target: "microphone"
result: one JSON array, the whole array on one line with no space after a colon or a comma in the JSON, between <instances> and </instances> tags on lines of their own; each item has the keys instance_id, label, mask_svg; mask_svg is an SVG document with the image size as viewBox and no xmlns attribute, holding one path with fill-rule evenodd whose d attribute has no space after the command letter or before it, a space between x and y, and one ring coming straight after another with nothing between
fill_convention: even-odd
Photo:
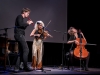
<instances>
[{"instance_id":1,"label":"microphone","mask_svg":"<svg viewBox=\"0 0 100 75\"><path fill-rule=\"evenodd\" d=\"M68 32L63 32L66 34Z\"/></svg>"},{"instance_id":2,"label":"microphone","mask_svg":"<svg viewBox=\"0 0 100 75\"><path fill-rule=\"evenodd\" d=\"M62 31L53 30L56 32L60 32ZM64 32L65 35L67 32Z\"/></svg>"},{"instance_id":3,"label":"microphone","mask_svg":"<svg viewBox=\"0 0 100 75\"><path fill-rule=\"evenodd\" d=\"M56 32L60 32L62 31L53 30Z\"/></svg>"},{"instance_id":4,"label":"microphone","mask_svg":"<svg viewBox=\"0 0 100 75\"><path fill-rule=\"evenodd\" d=\"M56 31L55 29L54 31Z\"/></svg>"}]
</instances>

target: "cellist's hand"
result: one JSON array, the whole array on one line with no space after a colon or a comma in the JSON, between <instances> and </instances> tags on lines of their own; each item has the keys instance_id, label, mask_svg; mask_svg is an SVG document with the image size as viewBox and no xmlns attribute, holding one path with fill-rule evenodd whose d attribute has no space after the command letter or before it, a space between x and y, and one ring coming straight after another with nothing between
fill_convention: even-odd
<instances>
[{"instance_id":1,"label":"cellist's hand","mask_svg":"<svg viewBox=\"0 0 100 75\"><path fill-rule=\"evenodd\" d=\"M82 31L80 34L83 36L83 35Z\"/></svg>"},{"instance_id":2,"label":"cellist's hand","mask_svg":"<svg viewBox=\"0 0 100 75\"><path fill-rule=\"evenodd\" d=\"M79 45L79 43L76 39L75 42L74 40L75 44Z\"/></svg>"}]
</instances>

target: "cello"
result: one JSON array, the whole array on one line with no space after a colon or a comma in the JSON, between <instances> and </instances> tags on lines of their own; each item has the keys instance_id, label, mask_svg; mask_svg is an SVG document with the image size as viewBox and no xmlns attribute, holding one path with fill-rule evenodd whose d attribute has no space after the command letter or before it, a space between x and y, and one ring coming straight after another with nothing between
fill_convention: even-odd
<instances>
[{"instance_id":1,"label":"cello","mask_svg":"<svg viewBox=\"0 0 100 75\"><path fill-rule=\"evenodd\" d=\"M79 30L79 33L80 37L75 39L80 43L75 45L77 45L75 49L74 50L74 56L79 59L81 58L82 59L86 59L87 58L89 53L85 47L86 43L86 40L80 36L83 36L81 34L81 30Z\"/></svg>"}]
</instances>

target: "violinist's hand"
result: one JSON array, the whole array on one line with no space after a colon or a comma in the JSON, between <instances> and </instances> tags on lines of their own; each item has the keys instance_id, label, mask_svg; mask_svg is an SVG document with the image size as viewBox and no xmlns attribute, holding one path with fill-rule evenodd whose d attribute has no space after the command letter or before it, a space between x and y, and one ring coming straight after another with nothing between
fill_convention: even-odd
<instances>
[{"instance_id":1,"label":"violinist's hand","mask_svg":"<svg viewBox=\"0 0 100 75\"><path fill-rule=\"evenodd\" d=\"M40 34L37 34L38 37L40 37Z\"/></svg>"},{"instance_id":2,"label":"violinist's hand","mask_svg":"<svg viewBox=\"0 0 100 75\"><path fill-rule=\"evenodd\" d=\"M37 36L40 37L40 34L36 34L33 36Z\"/></svg>"},{"instance_id":3,"label":"violinist's hand","mask_svg":"<svg viewBox=\"0 0 100 75\"><path fill-rule=\"evenodd\" d=\"M30 20L29 20L26 22L30 25L34 22Z\"/></svg>"},{"instance_id":4,"label":"violinist's hand","mask_svg":"<svg viewBox=\"0 0 100 75\"><path fill-rule=\"evenodd\" d=\"M47 35L52 38L53 36L49 34Z\"/></svg>"},{"instance_id":5,"label":"violinist's hand","mask_svg":"<svg viewBox=\"0 0 100 75\"><path fill-rule=\"evenodd\" d=\"M75 42L74 40L75 44L79 44L79 43L76 39Z\"/></svg>"},{"instance_id":6,"label":"violinist's hand","mask_svg":"<svg viewBox=\"0 0 100 75\"><path fill-rule=\"evenodd\" d=\"M83 35L82 31L80 34Z\"/></svg>"},{"instance_id":7,"label":"violinist's hand","mask_svg":"<svg viewBox=\"0 0 100 75\"><path fill-rule=\"evenodd\" d=\"M51 38L54 38L52 37L54 36L50 35Z\"/></svg>"}]
</instances>

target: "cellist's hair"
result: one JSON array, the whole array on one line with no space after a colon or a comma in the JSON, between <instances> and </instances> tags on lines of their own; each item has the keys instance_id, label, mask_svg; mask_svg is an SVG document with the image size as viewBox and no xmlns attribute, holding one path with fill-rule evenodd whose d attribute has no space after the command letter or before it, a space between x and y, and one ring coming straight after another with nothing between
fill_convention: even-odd
<instances>
[{"instance_id":1,"label":"cellist's hair","mask_svg":"<svg viewBox=\"0 0 100 75\"><path fill-rule=\"evenodd\" d=\"M74 27L70 27L69 29L76 29Z\"/></svg>"},{"instance_id":2,"label":"cellist's hair","mask_svg":"<svg viewBox=\"0 0 100 75\"><path fill-rule=\"evenodd\" d=\"M68 34L70 35L74 35L75 32L71 29L73 29L77 30L73 27L70 27L68 30Z\"/></svg>"}]
</instances>

